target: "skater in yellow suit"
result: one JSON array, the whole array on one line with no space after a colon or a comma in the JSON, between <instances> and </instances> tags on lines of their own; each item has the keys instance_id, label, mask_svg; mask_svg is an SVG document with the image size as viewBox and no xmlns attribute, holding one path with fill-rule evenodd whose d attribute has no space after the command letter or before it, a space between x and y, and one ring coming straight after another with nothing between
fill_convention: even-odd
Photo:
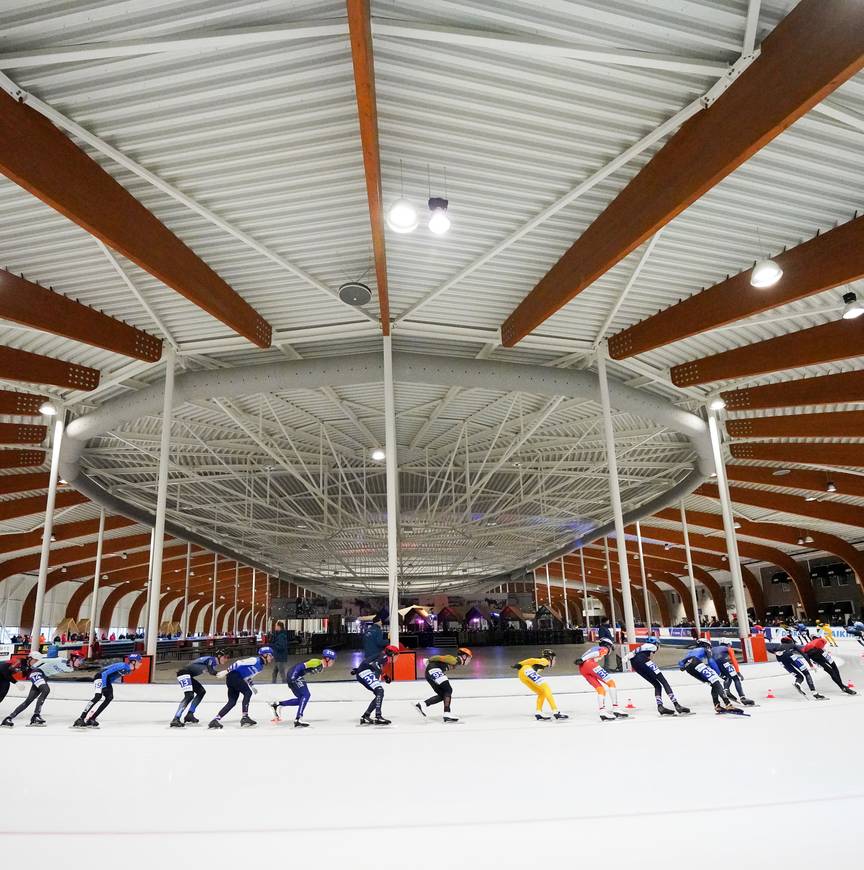
<instances>
[{"instance_id":1,"label":"skater in yellow suit","mask_svg":"<svg viewBox=\"0 0 864 870\"><path fill-rule=\"evenodd\" d=\"M817 622L818 633L820 636L824 636L825 638L831 646L837 647L838 645L834 637L832 629L829 623L825 622L819 626Z\"/></svg>"},{"instance_id":2,"label":"skater in yellow suit","mask_svg":"<svg viewBox=\"0 0 864 870\"><path fill-rule=\"evenodd\" d=\"M552 650L544 649L540 658L529 658L512 665L512 669L517 669L519 680L527 687L536 694L536 709L535 718L540 721L548 721L551 717L543 713L544 702L548 704L555 718L559 720L570 718L559 711L550 687L545 681L541 673L544 669L553 667L556 659L555 654Z\"/></svg>"}]
</instances>

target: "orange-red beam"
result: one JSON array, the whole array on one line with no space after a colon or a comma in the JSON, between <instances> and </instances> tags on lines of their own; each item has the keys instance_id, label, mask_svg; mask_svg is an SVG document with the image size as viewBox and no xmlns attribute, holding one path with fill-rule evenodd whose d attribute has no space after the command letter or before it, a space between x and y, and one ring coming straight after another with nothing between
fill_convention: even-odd
<instances>
[{"instance_id":1,"label":"orange-red beam","mask_svg":"<svg viewBox=\"0 0 864 870\"><path fill-rule=\"evenodd\" d=\"M675 386L684 387L716 381L747 377L861 356L864 345L864 317L852 320L841 319L688 362L672 367L670 374Z\"/></svg>"},{"instance_id":2,"label":"orange-red beam","mask_svg":"<svg viewBox=\"0 0 864 870\"><path fill-rule=\"evenodd\" d=\"M61 294L0 268L0 316L4 319L120 354L150 362L159 361L162 351L162 341L154 336Z\"/></svg>"},{"instance_id":3,"label":"orange-red beam","mask_svg":"<svg viewBox=\"0 0 864 870\"><path fill-rule=\"evenodd\" d=\"M370 9L369 0L347 0L347 11L362 148L376 277L382 331L384 335L390 335L390 320L380 159L380 152Z\"/></svg>"},{"instance_id":4,"label":"orange-red beam","mask_svg":"<svg viewBox=\"0 0 864 870\"><path fill-rule=\"evenodd\" d=\"M242 297L135 198L113 177L46 118L25 104L0 91L0 172L235 331L261 347L270 347L271 327Z\"/></svg>"},{"instance_id":5,"label":"orange-red beam","mask_svg":"<svg viewBox=\"0 0 864 870\"><path fill-rule=\"evenodd\" d=\"M0 502L0 520L7 520L44 512L46 505L46 494L34 496ZM75 491L59 491L56 496L55 509L60 510L82 504L88 501L87 497ZM26 451L1 451L0 456L0 467L4 467L2 461L3 453L20 453ZM41 464L41 457L39 462L34 464Z\"/></svg>"},{"instance_id":6,"label":"orange-red beam","mask_svg":"<svg viewBox=\"0 0 864 870\"><path fill-rule=\"evenodd\" d=\"M726 391L721 394L728 411L737 411L864 401L864 371L847 372L787 381L759 386Z\"/></svg>"},{"instance_id":7,"label":"orange-red beam","mask_svg":"<svg viewBox=\"0 0 864 870\"><path fill-rule=\"evenodd\" d=\"M100 374L98 370L45 356L9 347L0 347L0 377L12 380L30 383L47 384L65 388L87 391L93 390L99 384Z\"/></svg>"},{"instance_id":8,"label":"orange-red beam","mask_svg":"<svg viewBox=\"0 0 864 870\"><path fill-rule=\"evenodd\" d=\"M25 492L44 489L48 489L50 477L49 472L28 472L24 473L7 475L0 475L0 495Z\"/></svg>"},{"instance_id":9,"label":"orange-red beam","mask_svg":"<svg viewBox=\"0 0 864 870\"><path fill-rule=\"evenodd\" d=\"M28 393L5 390L0 390L0 414L27 416L40 416L39 409L47 397Z\"/></svg>"},{"instance_id":10,"label":"orange-red beam","mask_svg":"<svg viewBox=\"0 0 864 870\"><path fill-rule=\"evenodd\" d=\"M860 467L864 467L864 451L859 444L798 442L784 443L741 442L730 445L731 456L736 459L748 460L753 459L785 463L789 462L803 464Z\"/></svg>"},{"instance_id":11,"label":"orange-red beam","mask_svg":"<svg viewBox=\"0 0 864 870\"><path fill-rule=\"evenodd\" d=\"M864 437L864 411L847 411L841 412L815 413L738 419L727 421L726 427L728 435L733 438L816 437Z\"/></svg>"},{"instance_id":12,"label":"orange-red beam","mask_svg":"<svg viewBox=\"0 0 864 870\"><path fill-rule=\"evenodd\" d=\"M783 279L772 288L758 289L750 285L751 269L736 275L661 311L641 322L622 331L609 340L609 352L614 359L623 359L707 331L864 277L864 217L859 217L773 257L783 270Z\"/></svg>"},{"instance_id":13,"label":"orange-red beam","mask_svg":"<svg viewBox=\"0 0 864 870\"><path fill-rule=\"evenodd\" d=\"M800 469L790 469L788 473L779 476L774 473L777 469L761 466L746 466L729 463L726 467L727 476L730 480L760 484L769 486L825 493L828 482L833 482L840 494L864 497L864 476L835 472L815 471Z\"/></svg>"},{"instance_id":14,"label":"orange-red beam","mask_svg":"<svg viewBox=\"0 0 864 870\"><path fill-rule=\"evenodd\" d=\"M11 468L41 466L44 462L44 452L35 450L17 450L0 450L0 468Z\"/></svg>"},{"instance_id":15,"label":"orange-red beam","mask_svg":"<svg viewBox=\"0 0 864 870\"><path fill-rule=\"evenodd\" d=\"M33 424L0 423L0 444L39 444L45 439L47 432L46 426Z\"/></svg>"},{"instance_id":16,"label":"orange-red beam","mask_svg":"<svg viewBox=\"0 0 864 870\"><path fill-rule=\"evenodd\" d=\"M96 535L99 527L99 519L90 519L68 523L61 523L53 526L53 535L57 542L71 540L75 538ZM8 553L41 546L43 530L41 527L34 531L9 534L0 536L0 553ZM105 530L109 531L133 525L135 521L119 516L106 517L105 524Z\"/></svg>"},{"instance_id":17,"label":"orange-red beam","mask_svg":"<svg viewBox=\"0 0 864 870\"><path fill-rule=\"evenodd\" d=\"M864 8L859 0L801 0L762 44L760 55L711 106L695 115L678 130L570 248L502 325L502 343L510 347L585 289L849 78L864 67Z\"/></svg>"}]
</instances>

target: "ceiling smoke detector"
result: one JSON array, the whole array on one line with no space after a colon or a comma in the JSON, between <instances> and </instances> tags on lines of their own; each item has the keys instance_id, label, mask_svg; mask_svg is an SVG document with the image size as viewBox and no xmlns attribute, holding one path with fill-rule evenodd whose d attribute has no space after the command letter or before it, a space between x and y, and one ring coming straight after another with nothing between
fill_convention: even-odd
<instances>
[{"instance_id":1,"label":"ceiling smoke detector","mask_svg":"<svg viewBox=\"0 0 864 870\"><path fill-rule=\"evenodd\" d=\"M372 295L370 288L364 283L357 281L350 281L341 285L338 290L339 297L342 302L353 307L360 307L364 306L370 302Z\"/></svg>"}]
</instances>

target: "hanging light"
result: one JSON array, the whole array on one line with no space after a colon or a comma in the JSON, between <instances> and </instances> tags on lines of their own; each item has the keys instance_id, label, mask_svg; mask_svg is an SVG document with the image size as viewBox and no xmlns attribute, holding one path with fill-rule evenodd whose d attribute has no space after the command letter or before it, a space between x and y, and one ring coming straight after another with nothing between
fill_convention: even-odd
<instances>
[{"instance_id":1,"label":"hanging light","mask_svg":"<svg viewBox=\"0 0 864 870\"><path fill-rule=\"evenodd\" d=\"M373 461L380 462L384 461L386 457L386 453L383 449L379 447L372 450L370 455Z\"/></svg>"},{"instance_id":2,"label":"hanging light","mask_svg":"<svg viewBox=\"0 0 864 870\"><path fill-rule=\"evenodd\" d=\"M782 268L773 259L764 259L756 262L751 272L750 283L754 288L760 289L764 289L772 287L779 281L783 274Z\"/></svg>"},{"instance_id":3,"label":"hanging light","mask_svg":"<svg viewBox=\"0 0 864 870\"><path fill-rule=\"evenodd\" d=\"M799 546L803 546L805 542L805 540L803 536L799 535L797 539L797 543Z\"/></svg>"},{"instance_id":4,"label":"hanging light","mask_svg":"<svg viewBox=\"0 0 864 870\"><path fill-rule=\"evenodd\" d=\"M790 473L790 469L786 468L780 468L772 471L772 476L785 476Z\"/></svg>"},{"instance_id":5,"label":"hanging light","mask_svg":"<svg viewBox=\"0 0 864 870\"><path fill-rule=\"evenodd\" d=\"M726 406L725 400L719 395L711 399L709 404L709 408L713 411L718 411L723 410Z\"/></svg>"},{"instance_id":6,"label":"hanging light","mask_svg":"<svg viewBox=\"0 0 864 870\"><path fill-rule=\"evenodd\" d=\"M814 540L812 536L808 534L809 535L805 535L804 542L808 544L814 543Z\"/></svg>"},{"instance_id":7,"label":"hanging light","mask_svg":"<svg viewBox=\"0 0 864 870\"><path fill-rule=\"evenodd\" d=\"M444 234L450 229L451 223L447 213L449 202L446 198L438 197L429 197L428 204L431 214L428 224L430 231L438 235Z\"/></svg>"},{"instance_id":8,"label":"hanging light","mask_svg":"<svg viewBox=\"0 0 864 870\"><path fill-rule=\"evenodd\" d=\"M736 521L734 523L733 521L733 526L735 529L739 529L742 527L741 526L740 522Z\"/></svg>"},{"instance_id":9,"label":"hanging light","mask_svg":"<svg viewBox=\"0 0 864 870\"><path fill-rule=\"evenodd\" d=\"M418 226L418 217L416 209L411 202L404 198L399 198L390 207L387 214L387 223L390 229L398 233L408 233L413 231Z\"/></svg>"},{"instance_id":10,"label":"hanging light","mask_svg":"<svg viewBox=\"0 0 864 870\"><path fill-rule=\"evenodd\" d=\"M837 493L837 486L833 481L829 480L826 484L826 492L831 493Z\"/></svg>"},{"instance_id":11,"label":"hanging light","mask_svg":"<svg viewBox=\"0 0 864 870\"><path fill-rule=\"evenodd\" d=\"M818 496L814 495L809 495L805 496L805 501L809 502L813 502L818 500Z\"/></svg>"},{"instance_id":12,"label":"hanging light","mask_svg":"<svg viewBox=\"0 0 864 870\"><path fill-rule=\"evenodd\" d=\"M42 414L46 416L55 416L58 412L57 408L54 404L49 401L46 401L41 404L38 410Z\"/></svg>"},{"instance_id":13,"label":"hanging light","mask_svg":"<svg viewBox=\"0 0 864 870\"><path fill-rule=\"evenodd\" d=\"M844 307L842 317L846 320L856 319L864 313L864 305L857 300L857 296L855 292L848 292L843 294Z\"/></svg>"}]
</instances>

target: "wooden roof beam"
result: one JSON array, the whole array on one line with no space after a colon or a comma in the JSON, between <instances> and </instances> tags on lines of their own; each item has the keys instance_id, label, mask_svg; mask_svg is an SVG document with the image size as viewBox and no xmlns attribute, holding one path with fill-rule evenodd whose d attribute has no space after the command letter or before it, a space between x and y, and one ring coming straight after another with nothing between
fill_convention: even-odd
<instances>
[{"instance_id":1,"label":"wooden roof beam","mask_svg":"<svg viewBox=\"0 0 864 870\"><path fill-rule=\"evenodd\" d=\"M244 299L112 176L45 117L0 89L0 172L202 309L260 347L270 347L271 327Z\"/></svg>"},{"instance_id":2,"label":"wooden roof beam","mask_svg":"<svg viewBox=\"0 0 864 870\"><path fill-rule=\"evenodd\" d=\"M721 392L727 411L738 411L864 401L864 371L859 370L763 385Z\"/></svg>"},{"instance_id":3,"label":"wooden roof beam","mask_svg":"<svg viewBox=\"0 0 864 870\"><path fill-rule=\"evenodd\" d=\"M0 318L127 356L150 362L159 361L162 351L161 340L120 320L10 272L0 268Z\"/></svg>"},{"instance_id":4,"label":"wooden roof beam","mask_svg":"<svg viewBox=\"0 0 864 870\"><path fill-rule=\"evenodd\" d=\"M0 377L10 380L29 383L46 384L69 389L87 391L95 389L99 385L100 374L98 370L10 347L0 347Z\"/></svg>"},{"instance_id":5,"label":"wooden roof beam","mask_svg":"<svg viewBox=\"0 0 864 870\"><path fill-rule=\"evenodd\" d=\"M801 0L762 43L760 56L730 84L711 105L685 122L567 251L502 325L502 344L512 346L614 266L843 83L864 67L864 6L856 0Z\"/></svg>"},{"instance_id":6,"label":"wooden roof beam","mask_svg":"<svg viewBox=\"0 0 864 870\"><path fill-rule=\"evenodd\" d=\"M17 449L13 450L0 450L0 468L12 468L35 467L43 465L45 460L44 452L40 450L24 450ZM2 506L0 506L0 518L2 518Z\"/></svg>"},{"instance_id":7,"label":"wooden roof beam","mask_svg":"<svg viewBox=\"0 0 864 870\"><path fill-rule=\"evenodd\" d=\"M47 432L47 427L43 425L11 423L0 423L0 444L41 444L45 439Z\"/></svg>"},{"instance_id":8,"label":"wooden roof beam","mask_svg":"<svg viewBox=\"0 0 864 870\"><path fill-rule=\"evenodd\" d=\"M864 452L860 444L848 443L789 442L785 443L740 442L729 445L732 458L744 460L762 460L783 463L794 463L814 465L864 467Z\"/></svg>"},{"instance_id":9,"label":"wooden roof beam","mask_svg":"<svg viewBox=\"0 0 864 870\"><path fill-rule=\"evenodd\" d=\"M609 342L609 354L616 359L624 359L763 312L864 277L864 217L858 217L787 251L772 257L783 269L782 281L767 289L753 288L750 283L751 269L740 273L671 306L615 335Z\"/></svg>"},{"instance_id":10,"label":"wooden roof beam","mask_svg":"<svg viewBox=\"0 0 864 870\"><path fill-rule=\"evenodd\" d=\"M384 223L379 136L370 7L369 0L346 0L358 114L365 174L382 334L390 335L390 317Z\"/></svg>"},{"instance_id":11,"label":"wooden roof beam","mask_svg":"<svg viewBox=\"0 0 864 870\"><path fill-rule=\"evenodd\" d=\"M44 512L47 498L45 494L22 498L0 501L0 521L18 518ZM85 496L73 490L61 490L57 492L55 503L55 510L60 510L86 503L89 499ZM21 451L1 451L0 456L0 465L2 465L2 457L4 453L13 453Z\"/></svg>"},{"instance_id":12,"label":"wooden roof beam","mask_svg":"<svg viewBox=\"0 0 864 870\"><path fill-rule=\"evenodd\" d=\"M8 390L0 390L0 414L35 417L40 415L39 407L47 400L46 396Z\"/></svg>"},{"instance_id":13,"label":"wooden roof beam","mask_svg":"<svg viewBox=\"0 0 864 870\"><path fill-rule=\"evenodd\" d=\"M826 493L828 482L833 482L840 494L860 497L864 498L864 476L830 471L818 471L798 469L777 469L763 466L744 466L730 463L726 465L727 476L730 480L805 491ZM779 470L788 472L781 475L775 474Z\"/></svg>"},{"instance_id":14,"label":"wooden roof beam","mask_svg":"<svg viewBox=\"0 0 864 870\"><path fill-rule=\"evenodd\" d=\"M864 411L845 411L840 412L814 413L764 417L744 418L726 421L727 434L733 438L818 437L864 437Z\"/></svg>"},{"instance_id":15,"label":"wooden roof beam","mask_svg":"<svg viewBox=\"0 0 864 870\"><path fill-rule=\"evenodd\" d=\"M670 371L671 380L676 386L687 387L717 381L749 377L780 371L831 362L860 356L864 347L864 318L850 320L840 319L674 366Z\"/></svg>"}]
</instances>

